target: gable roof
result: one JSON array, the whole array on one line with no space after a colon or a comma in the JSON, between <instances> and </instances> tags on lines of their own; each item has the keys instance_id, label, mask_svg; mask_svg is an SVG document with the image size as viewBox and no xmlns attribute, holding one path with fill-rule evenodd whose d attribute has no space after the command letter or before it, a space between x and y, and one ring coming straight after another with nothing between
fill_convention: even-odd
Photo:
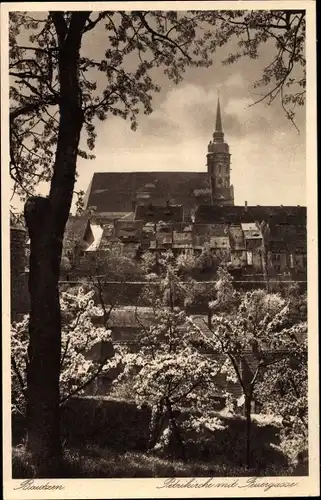
<instances>
[{"instance_id":1,"label":"gable roof","mask_svg":"<svg viewBox=\"0 0 321 500\"><path fill-rule=\"evenodd\" d=\"M183 205L188 208L192 208L196 206L200 203L210 203L210 189L209 180L207 172L164 172L99 172L94 174L85 197L86 201L86 208L95 207L97 212L131 212L133 203L146 204L151 202L156 205L165 205L168 200L172 204Z\"/></svg>"}]
</instances>

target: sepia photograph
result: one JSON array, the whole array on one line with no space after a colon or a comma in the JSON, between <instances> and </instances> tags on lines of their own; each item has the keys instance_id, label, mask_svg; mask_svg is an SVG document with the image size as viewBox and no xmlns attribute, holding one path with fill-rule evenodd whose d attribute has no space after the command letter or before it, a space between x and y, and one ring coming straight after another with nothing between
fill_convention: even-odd
<instances>
[{"instance_id":1,"label":"sepia photograph","mask_svg":"<svg viewBox=\"0 0 321 500\"><path fill-rule=\"evenodd\" d=\"M318 495L319 482L318 429L317 218L315 2L113 2L85 4L64 3L6 3L1 10L2 238L3 367L4 419L3 442L5 498L112 498Z\"/></svg>"}]
</instances>

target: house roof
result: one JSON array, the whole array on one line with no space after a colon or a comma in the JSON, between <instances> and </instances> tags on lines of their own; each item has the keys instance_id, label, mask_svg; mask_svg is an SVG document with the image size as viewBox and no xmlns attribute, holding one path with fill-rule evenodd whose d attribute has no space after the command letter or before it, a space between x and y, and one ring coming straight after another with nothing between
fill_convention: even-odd
<instances>
[{"instance_id":1,"label":"house roof","mask_svg":"<svg viewBox=\"0 0 321 500\"><path fill-rule=\"evenodd\" d=\"M227 224L211 224L210 229L210 233L212 237L223 237L228 238L229 234L228 231L228 227L225 225Z\"/></svg>"},{"instance_id":2,"label":"house roof","mask_svg":"<svg viewBox=\"0 0 321 500\"><path fill-rule=\"evenodd\" d=\"M179 222L183 221L184 215L184 210L182 205L164 205L160 206L150 205L137 205L135 213L135 221L143 220L142 221L154 222L156 223L161 221L164 222Z\"/></svg>"},{"instance_id":3,"label":"house roof","mask_svg":"<svg viewBox=\"0 0 321 500\"><path fill-rule=\"evenodd\" d=\"M277 252L279 250L293 252L295 253L297 250L301 251L306 252L307 240L307 230L306 226L301 225L287 224L271 224L269 228L268 239L269 244L270 248Z\"/></svg>"},{"instance_id":4,"label":"house roof","mask_svg":"<svg viewBox=\"0 0 321 500\"><path fill-rule=\"evenodd\" d=\"M199 205L195 212L195 223L217 223L221 222L232 223L252 223L258 221L260 222L265 221L269 222L299 225L306 225L306 207L296 206L232 206Z\"/></svg>"},{"instance_id":5,"label":"house roof","mask_svg":"<svg viewBox=\"0 0 321 500\"><path fill-rule=\"evenodd\" d=\"M96 211L105 213L114 212L131 212L133 202L141 203L151 203L161 205L165 205L168 200L171 204L183 205L188 208L192 208L201 202L206 203L210 202L209 180L207 172L99 172L94 174L92 180L85 196L86 202L86 208L92 207L96 207Z\"/></svg>"},{"instance_id":6,"label":"house roof","mask_svg":"<svg viewBox=\"0 0 321 500\"><path fill-rule=\"evenodd\" d=\"M108 326L112 328L140 329L155 325L155 314L153 308L147 307L140 307L136 308L132 306L125 306L121 307L118 307L112 310L110 316ZM212 333L208 326L207 319L207 315L196 314L189 317L193 320L192 321L203 334L205 336L212 338ZM253 353L249 347L243 354L248 362L250 361L250 366L254 364ZM296 335L298 342L303 343L306 339L306 333L303 329L300 334ZM186 326L184 324L178 328L181 330L185 330ZM270 346L266 345L267 352L270 350ZM272 350L276 351L281 348L276 347ZM132 340L136 340L134 336Z\"/></svg>"},{"instance_id":7,"label":"house roof","mask_svg":"<svg viewBox=\"0 0 321 500\"><path fill-rule=\"evenodd\" d=\"M115 229L114 224L105 224L103 227L103 233L100 241L99 250L103 250L109 247L110 243L114 243L119 241L117 237L115 235Z\"/></svg>"},{"instance_id":8,"label":"house roof","mask_svg":"<svg viewBox=\"0 0 321 500\"><path fill-rule=\"evenodd\" d=\"M89 219L87 214L80 216L70 216L67 222L64 235L64 240L63 245L64 249L70 249L70 247L83 240L85 236L86 231L89 225Z\"/></svg>"}]
</instances>

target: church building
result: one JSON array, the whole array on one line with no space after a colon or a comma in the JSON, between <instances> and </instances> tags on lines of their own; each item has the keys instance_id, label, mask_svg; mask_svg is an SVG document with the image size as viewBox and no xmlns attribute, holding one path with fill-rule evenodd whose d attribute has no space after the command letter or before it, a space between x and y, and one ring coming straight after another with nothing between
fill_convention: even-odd
<instances>
[{"instance_id":1,"label":"church building","mask_svg":"<svg viewBox=\"0 0 321 500\"><path fill-rule=\"evenodd\" d=\"M135 209L136 205L146 205L150 204L162 206L166 204L183 206L187 221L191 211L201 204L234 205L234 189L230 182L230 161L229 145L225 142L221 115L220 102L218 101L217 108L216 125L212 140L208 143L207 162L207 172L184 172L180 171L170 172L152 172L148 171L138 172L104 172L94 173L92 181L89 186L85 196L85 207L113 220L118 217L126 215Z\"/></svg>"},{"instance_id":2,"label":"church building","mask_svg":"<svg viewBox=\"0 0 321 500\"><path fill-rule=\"evenodd\" d=\"M95 172L85 195L85 214L80 217L71 217L67 226L65 240L81 239L82 256L93 251L102 250L114 241L120 244L124 252L143 251L160 251L171 249L174 253L187 251L200 252L206 245L215 253L223 254L231 272L238 272L245 276L270 276L274 279L306 281L307 256L306 207L298 206L248 206L246 202L241 206L234 205L234 188L231 182L231 156L229 146L225 138L220 103L218 98L215 129L207 148L207 171L201 172L164 171L160 172Z\"/></svg>"}]
</instances>

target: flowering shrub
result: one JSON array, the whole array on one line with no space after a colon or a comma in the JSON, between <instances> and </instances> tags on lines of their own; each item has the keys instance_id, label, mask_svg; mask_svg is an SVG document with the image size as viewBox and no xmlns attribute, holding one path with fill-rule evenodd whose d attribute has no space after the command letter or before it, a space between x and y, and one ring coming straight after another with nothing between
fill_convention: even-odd
<instances>
[{"instance_id":1,"label":"flowering shrub","mask_svg":"<svg viewBox=\"0 0 321 500\"><path fill-rule=\"evenodd\" d=\"M150 405L152 410L150 448L157 450L168 447L171 439L183 441L177 418L181 409L185 407L200 411L208 406L209 396L215 389L214 377L219 369L214 362L205 358L192 346L192 332L186 319L185 313L177 308L172 309L162 306L160 302L155 303L155 317L152 325L148 327L143 327L138 339L140 347L139 352L125 354L123 361L125 367L117 383L127 379L132 380L136 403L140 406L145 403Z\"/></svg>"},{"instance_id":2,"label":"flowering shrub","mask_svg":"<svg viewBox=\"0 0 321 500\"><path fill-rule=\"evenodd\" d=\"M307 366L303 356L306 351L306 343L307 326L304 315L299 316L293 313L293 306L290 296L287 300L279 294L273 294L260 290L239 294L234 292L232 280L227 271L221 268L216 286L216 300L209 304L213 312L209 318L210 335L205 334L198 326L193 325L204 346L226 356L226 360L221 367L221 371L229 382L238 382L242 390L247 427L246 461L249 467L251 456L251 415L253 402L259 402L267 413L281 414L288 419L294 435L298 435L295 426L303 418L306 409L307 387L306 382L301 384L302 394L296 393L293 387L294 377L288 368L294 363L299 365L304 379ZM284 401L273 396L279 385L283 385ZM191 327L194 323L190 318ZM279 380L274 382L273 377ZM300 351L302 356L298 359Z\"/></svg>"},{"instance_id":3,"label":"flowering shrub","mask_svg":"<svg viewBox=\"0 0 321 500\"><path fill-rule=\"evenodd\" d=\"M218 369L216 363L200 354L193 344L195 333L191 327L184 311L174 305L178 298L185 300L190 292L190 283L183 282L178 273L177 263L170 251L163 255L158 257L158 287L153 289L146 288L144 297L153 312L151 324L147 325L137 316L138 322L141 326L141 330L136 339L139 345L138 352L129 352L123 357L124 370L116 383L121 383L125 380L131 380L133 384L133 392L137 404L141 406L145 403L152 407L149 448L156 450L172 448L178 450L182 459L184 454L184 446L181 426L178 418L182 408L187 407L192 410L202 411L208 406L211 394L215 391L215 384L214 379ZM150 271L148 265L146 271Z\"/></svg>"},{"instance_id":4,"label":"flowering shrub","mask_svg":"<svg viewBox=\"0 0 321 500\"><path fill-rule=\"evenodd\" d=\"M62 292L60 301L62 320L61 364L60 379L60 399L62 405L71 395L82 394L87 386L99 375L117 365L120 360L120 354L114 351L111 341L111 331L102 326L95 326L92 321L93 317L103 316L103 308L95 306L93 299L94 291L86 291L81 287L74 293ZM28 347L29 337L28 328L29 318L27 314L22 321L12 325L11 336L12 384L12 406L13 412L25 413L26 381L26 371L28 360ZM96 356L92 360L88 354L98 344L103 345L101 356Z\"/></svg>"},{"instance_id":5,"label":"flowering shrub","mask_svg":"<svg viewBox=\"0 0 321 500\"><path fill-rule=\"evenodd\" d=\"M308 450L308 381L307 358L307 345L306 340L296 338L294 329L290 328L289 333L292 337L288 345L288 356L280 361L277 365L270 366L264 374L263 380L257 385L257 396L262 405L262 410L267 413L272 413L281 417L281 449L287 455L289 460L292 464L296 463L299 454Z\"/></svg>"},{"instance_id":6,"label":"flowering shrub","mask_svg":"<svg viewBox=\"0 0 321 500\"><path fill-rule=\"evenodd\" d=\"M229 273L224 267L219 267L217 273L217 280L214 287L216 295L216 299L209 302L209 308L213 311L220 311L220 312L232 310L237 303L238 299L238 295L233 286L233 277Z\"/></svg>"}]
</instances>

